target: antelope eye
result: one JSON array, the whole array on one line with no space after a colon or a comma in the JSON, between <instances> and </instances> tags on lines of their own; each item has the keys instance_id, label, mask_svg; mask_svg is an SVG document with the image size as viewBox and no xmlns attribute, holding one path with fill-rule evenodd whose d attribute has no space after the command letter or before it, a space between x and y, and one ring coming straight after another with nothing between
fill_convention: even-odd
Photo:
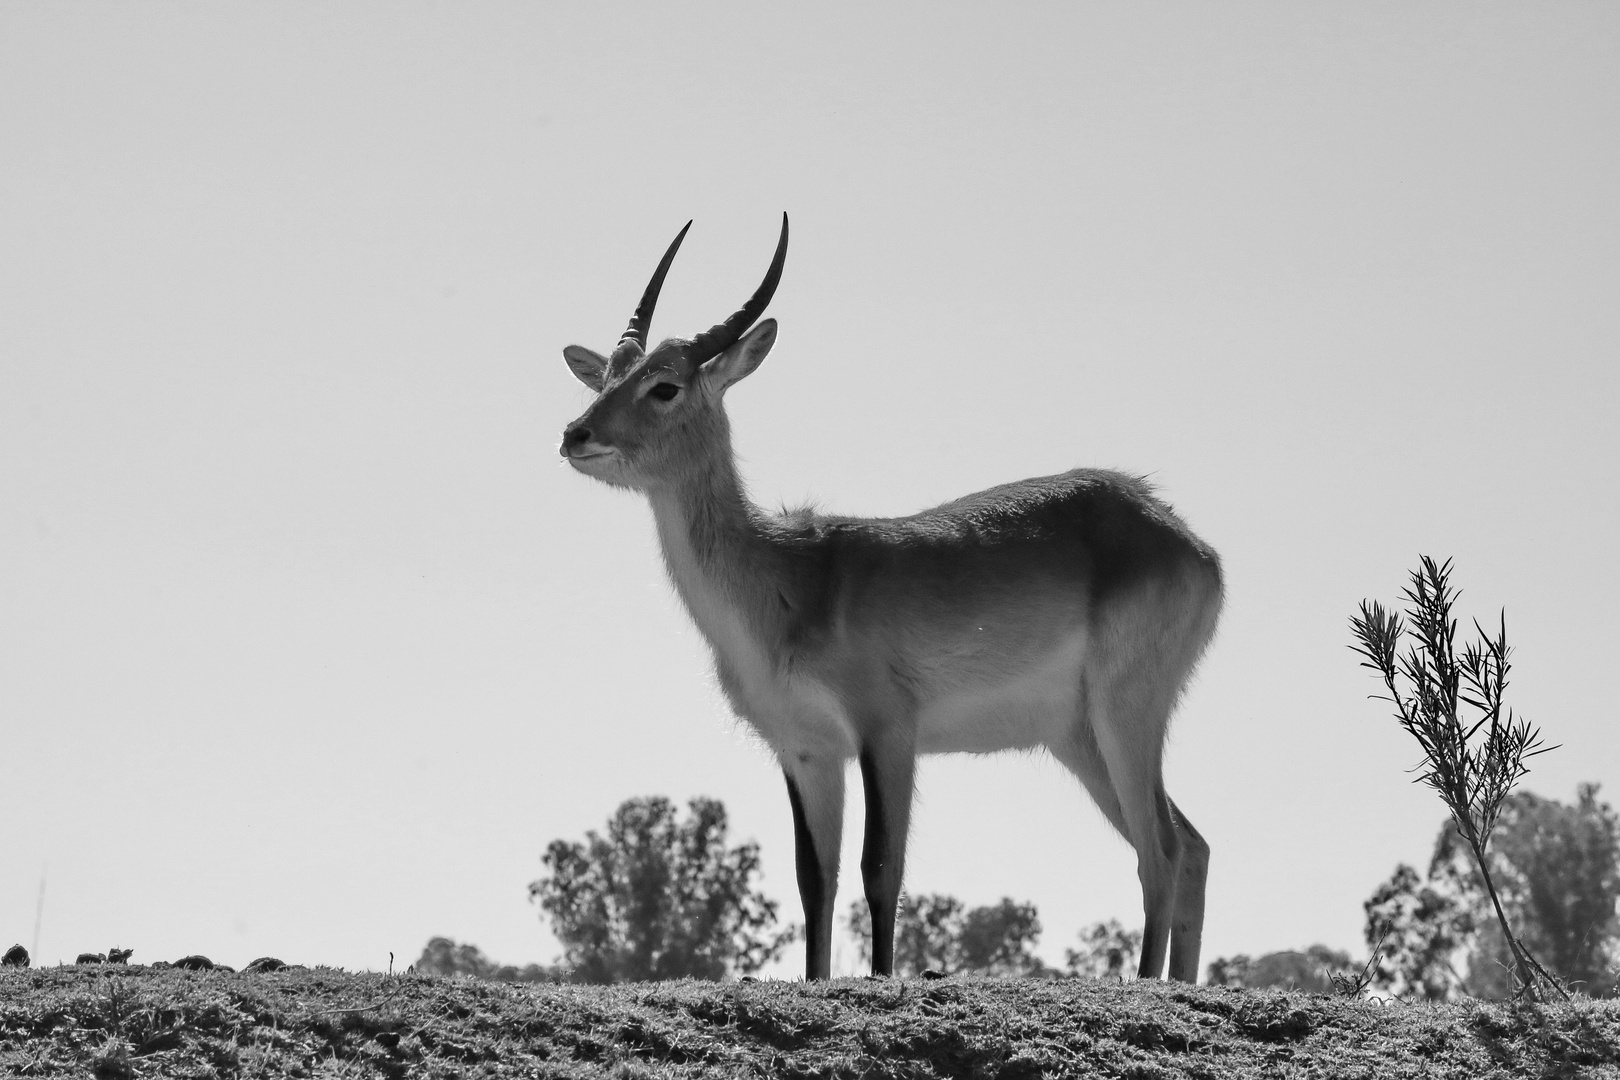
<instances>
[{"instance_id":1,"label":"antelope eye","mask_svg":"<svg viewBox=\"0 0 1620 1080\"><path fill-rule=\"evenodd\" d=\"M673 400L679 393L681 389L677 384L666 382L659 382L649 390L649 396L661 401L667 402Z\"/></svg>"}]
</instances>

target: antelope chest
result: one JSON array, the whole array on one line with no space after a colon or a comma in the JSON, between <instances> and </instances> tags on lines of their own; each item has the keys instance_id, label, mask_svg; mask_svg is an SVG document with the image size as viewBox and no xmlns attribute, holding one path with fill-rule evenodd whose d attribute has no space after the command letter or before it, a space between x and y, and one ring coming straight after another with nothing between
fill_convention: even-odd
<instances>
[{"instance_id":1,"label":"antelope chest","mask_svg":"<svg viewBox=\"0 0 1620 1080\"><path fill-rule=\"evenodd\" d=\"M743 616L705 576L696 572L678 547L670 561L678 591L692 619L710 647L719 683L736 715L754 729L783 761L794 759L846 759L856 755L860 745L846 710L831 689L813 678L784 671L753 636Z\"/></svg>"},{"instance_id":2,"label":"antelope chest","mask_svg":"<svg viewBox=\"0 0 1620 1080\"><path fill-rule=\"evenodd\" d=\"M813 679L785 671L756 638L716 577L704 570L695 556L686 515L678 503L654 501L655 518L668 570L685 607L713 653L717 678L736 715L750 725L782 760L818 758L845 759L856 755L859 744L846 710L828 687Z\"/></svg>"},{"instance_id":3,"label":"antelope chest","mask_svg":"<svg viewBox=\"0 0 1620 1080\"><path fill-rule=\"evenodd\" d=\"M731 608L717 606L693 615L713 652L717 677L736 714L749 724L782 759L799 758L852 758L858 751L858 740L845 708L829 688L813 678L783 672L749 634L741 617Z\"/></svg>"}]
</instances>

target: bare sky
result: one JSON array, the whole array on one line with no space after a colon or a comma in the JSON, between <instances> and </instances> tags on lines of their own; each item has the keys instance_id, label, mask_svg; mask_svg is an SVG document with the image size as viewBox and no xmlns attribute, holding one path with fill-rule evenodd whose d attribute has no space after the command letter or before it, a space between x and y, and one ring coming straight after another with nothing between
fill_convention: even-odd
<instances>
[{"instance_id":1,"label":"bare sky","mask_svg":"<svg viewBox=\"0 0 1620 1080\"><path fill-rule=\"evenodd\" d=\"M0 6L0 946L31 942L41 873L48 875L39 960L123 944L144 961L190 953L377 968L447 934L511 963L551 959L556 949L524 895L548 840L582 835L632 794L714 795L763 850L767 887L797 919L790 816L778 770L726 715L698 639L663 579L646 506L563 468L556 442L587 399L559 357L566 343L611 346L675 229L697 219L661 302L654 336L704 329L738 305L763 273L783 209L794 217L774 353L729 399L738 445L756 500L897 515L1002 481L1096 464L1147 474L1226 561L1230 595L1222 627L1173 729L1168 786L1214 847L1205 957L1324 943L1360 951L1361 903L1399 860L1423 861L1443 810L1407 773L1417 757L1349 653L1346 621L1364 595L1392 600L1420 552L1455 557L1465 616L1506 612L1518 664L1510 699L1563 748L1538 760L1529 787L1568 800L1577 782L1620 779L1610 678L1620 646L1620 422L1620 10L1611 4L555 5L18 5ZM908 888L1038 904L1052 960L1085 922L1141 917L1132 855L1053 762L1016 756L927 760L920 774ZM853 786L840 910L858 893L859 785Z\"/></svg>"}]
</instances>

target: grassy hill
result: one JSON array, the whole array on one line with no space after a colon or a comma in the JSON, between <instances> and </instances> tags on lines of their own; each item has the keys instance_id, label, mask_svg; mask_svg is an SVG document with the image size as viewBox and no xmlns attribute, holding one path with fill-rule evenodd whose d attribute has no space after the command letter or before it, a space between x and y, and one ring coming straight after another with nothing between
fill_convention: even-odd
<instances>
[{"instance_id":1,"label":"grassy hill","mask_svg":"<svg viewBox=\"0 0 1620 1080\"><path fill-rule=\"evenodd\" d=\"M353 1077L555 1076L560 1077L1302 1077L1620 1077L1620 1004L1595 1001L1548 1007L1477 1003L1442 1006L1373 1004L1304 994L1160 984L991 980L845 980L813 985L778 982L640 984L617 987L503 984L476 980L294 968L267 974L108 966L0 970L0 1076Z\"/></svg>"}]
</instances>

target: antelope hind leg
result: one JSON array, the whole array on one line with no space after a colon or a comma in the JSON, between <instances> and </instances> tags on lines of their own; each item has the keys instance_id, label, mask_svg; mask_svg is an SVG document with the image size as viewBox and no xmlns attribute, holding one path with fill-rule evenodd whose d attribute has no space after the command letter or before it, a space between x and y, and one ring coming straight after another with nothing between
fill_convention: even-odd
<instances>
[{"instance_id":1,"label":"antelope hind leg","mask_svg":"<svg viewBox=\"0 0 1620 1080\"><path fill-rule=\"evenodd\" d=\"M1172 800L1170 808L1181 841L1170 945L1169 978L1197 983L1204 915L1207 874L1210 851L1208 844Z\"/></svg>"},{"instance_id":2,"label":"antelope hind leg","mask_svg":"<svg viewBox=\"0 0 1620 1080\"><path fill-rule=\"evenodd\" d=\"M1138 975L1142 978L1159 978L1164 971L1176 906L1177 881L1183 847L1162 782L1162 743L1171 702L1155 702L1150 695L1145 701L1116 686L1111 693L1092 696L1090 712L1096 740L1124 822L1124 834L1137 852L1139 880L1143 891L1144 928Z\"/></svg>"}]
</instances>

